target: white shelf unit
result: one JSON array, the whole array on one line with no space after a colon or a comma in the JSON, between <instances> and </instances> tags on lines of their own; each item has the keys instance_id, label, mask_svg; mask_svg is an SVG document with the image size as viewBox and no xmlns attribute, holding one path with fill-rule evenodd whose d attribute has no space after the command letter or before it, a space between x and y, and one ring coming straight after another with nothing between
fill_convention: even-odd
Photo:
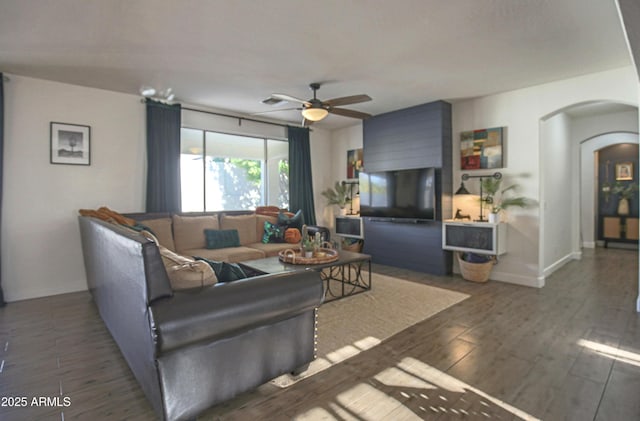
<instances>
[{"instance_id":1,"label":"white shelf unit","mask_svg":"<svg viewBox=\"0 0 640 421\"><path fill-rule=\"evenodd\" d=\"M362 218L356 215L346 215L342 216L335 216L335 225L336 235L342 237L358 239L364 239L363 222Z\"/></svg>"},{"instance_id":2,"label":"white shelf unit","mask_svg":"<svg viewBox=\"0 0 640 421\"><path fill-rule=\"evenodd\" d=\"M467 222L449 220L443 222L442 239L442 248L446 250L477 253L498 256L506 253L507 239L507 223Z\"/></svg>"}]
</instances>

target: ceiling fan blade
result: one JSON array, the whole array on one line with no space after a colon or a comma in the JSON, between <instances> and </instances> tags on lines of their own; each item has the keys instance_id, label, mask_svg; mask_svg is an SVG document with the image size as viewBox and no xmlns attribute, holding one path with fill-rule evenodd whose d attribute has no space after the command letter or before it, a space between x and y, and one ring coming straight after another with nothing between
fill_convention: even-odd
<instances>
[{"instance_id":1,"label":"ceiling fan blade","mask_svg":"<svg viewBox=\"0 0 640 421\"><path fill-rule=\"evenodd\" d=\"M332 107L337 106L347 105L365 102L373 100L372 98L365 94L361 94L359 95L355 95L337 98L331 99L323 102L324 104Z\"/></svg>"},{"instance_id":2,"label":"ceiling fan blade","mask_svg":"<svg viewBox=\"0 0 640 421\"><path fill-rule=\"evenodd\" d=\"M363 119L363 120L371 117L371 114L369 114L353 110L340 108L329 108L329 113L331 113L342 116L354 118Z\"/></svg>"},{"instance_id":3,"label":"ceiling fan blade","mask_svg":"<svg viewBox=\"0 0 640 421\"><path fill-rule=\"evenodd\" d=\"M275 98L290 102L295 102L303 104L309 106L311 105L308 101L297 98L284 94L279 94L275 93L270 96L273 98Z\"/></svg>"},{"instance_id":4,"label":"ceiling fan blade","mask_svg":"<svg viewBox=\"0 0 640 421\"><path fill-rule=\"evenodd\" d=\"M301 107L295 107L293 108L287 108L277 109L259 112L253 113L249 115L258 115L277 112L283 111L300 110L304 109Z\"/></svg>"}]
</instances>

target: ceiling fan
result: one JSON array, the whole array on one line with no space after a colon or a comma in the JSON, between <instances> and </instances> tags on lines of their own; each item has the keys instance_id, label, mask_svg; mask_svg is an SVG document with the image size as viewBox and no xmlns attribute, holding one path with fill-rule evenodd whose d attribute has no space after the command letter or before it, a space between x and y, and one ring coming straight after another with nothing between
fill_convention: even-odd
<instances>
[{"instance_id":1,"label":"ceiling fan","mask_svg":"<svg viewBox=\"0 0 640 421\"><path fill-rule=\"evenodd\" d=\"M317 91L320 87L320 83L311 83L309 86L313 93L313 98L308 100L303 100L289 95L274 93L267 99L261 102L268 104L275 104L284 101L302 104L301 107L273 110L255 114L262 114L272 112L290 110L302 110L303 121L302 125L304 126L323 119L330 113L347 117L365 119L372 116L369 114L349 109L341 108L336 107L370 101L373 99L365 94L355 95L331 99L324 101L319 100L316 95Z\"/></svg>"}]
</instances>

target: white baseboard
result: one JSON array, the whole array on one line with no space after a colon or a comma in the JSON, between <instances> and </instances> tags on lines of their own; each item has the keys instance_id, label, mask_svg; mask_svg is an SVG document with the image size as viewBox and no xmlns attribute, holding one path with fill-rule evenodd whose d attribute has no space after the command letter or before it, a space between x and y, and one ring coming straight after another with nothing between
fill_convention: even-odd
<instances>
[{"instance_id":1,"label":"white baseboard","mask_svg":"<svg viewBox=\"0 0 640 421\"><path fill-rule=\"evenodd\" d=\"M87 291L86 280L84 286L66 286L63 288L50 288L33 290L5 291L5 301L12 302L45 297L82 291Z\"/></svg>"},{"instance_id":2,"label":"white baseboard","mask_svg":"<svg viewBox=\"0 0 640 421\"><path fill-rule=\"evenodd\" d=\"M570 261L573 260L577 260L581 259L582 253L580 252L573 252L568 254L546 268L545 268L543 273L545 278L549 276L554 272L559 269Z\"/></svg>"},{"instance_id":3,"label":"white baseboard","mask_svg":"<svg viewBox=\"0 0 640 421\"><path fill-rule=\"evenodd\" d=\"M596 243L595 241L591 241L587 242L586 241L582 243L582 247L585 248L596 248Z\"/></svg>"},{"instance_id":4,"label":"white baseboard","mask_svg":"<svg viewBox=\"0 0 640 421\"><path fill-rule=\"evenodd\" d=\"M540 288L544 287L545 283L545 278L543 277L526 276L522 275L505 272L499 272L494 269L491 274L491 279L497 281L529 287Z\"/></svg>"}]
</instances>

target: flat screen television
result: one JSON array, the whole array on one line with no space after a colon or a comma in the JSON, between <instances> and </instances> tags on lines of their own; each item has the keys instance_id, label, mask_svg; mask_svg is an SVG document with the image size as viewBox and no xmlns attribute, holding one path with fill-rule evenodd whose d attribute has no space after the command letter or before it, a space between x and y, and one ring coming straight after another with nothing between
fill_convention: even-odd
<instances>
[{"instance_id":1,"label":"flat screen television","mask_svg":"<svg viewBox=\"0 0 640 421\"><path fill-rule=\"evenodd\" d=\"M360 205L360 214L364 217L397 218L403 218L421 220L434 220L436 216L436 173L434 168L413 169L366 173L360 172L359 179Z\"/></svg>"}]
</instances>

